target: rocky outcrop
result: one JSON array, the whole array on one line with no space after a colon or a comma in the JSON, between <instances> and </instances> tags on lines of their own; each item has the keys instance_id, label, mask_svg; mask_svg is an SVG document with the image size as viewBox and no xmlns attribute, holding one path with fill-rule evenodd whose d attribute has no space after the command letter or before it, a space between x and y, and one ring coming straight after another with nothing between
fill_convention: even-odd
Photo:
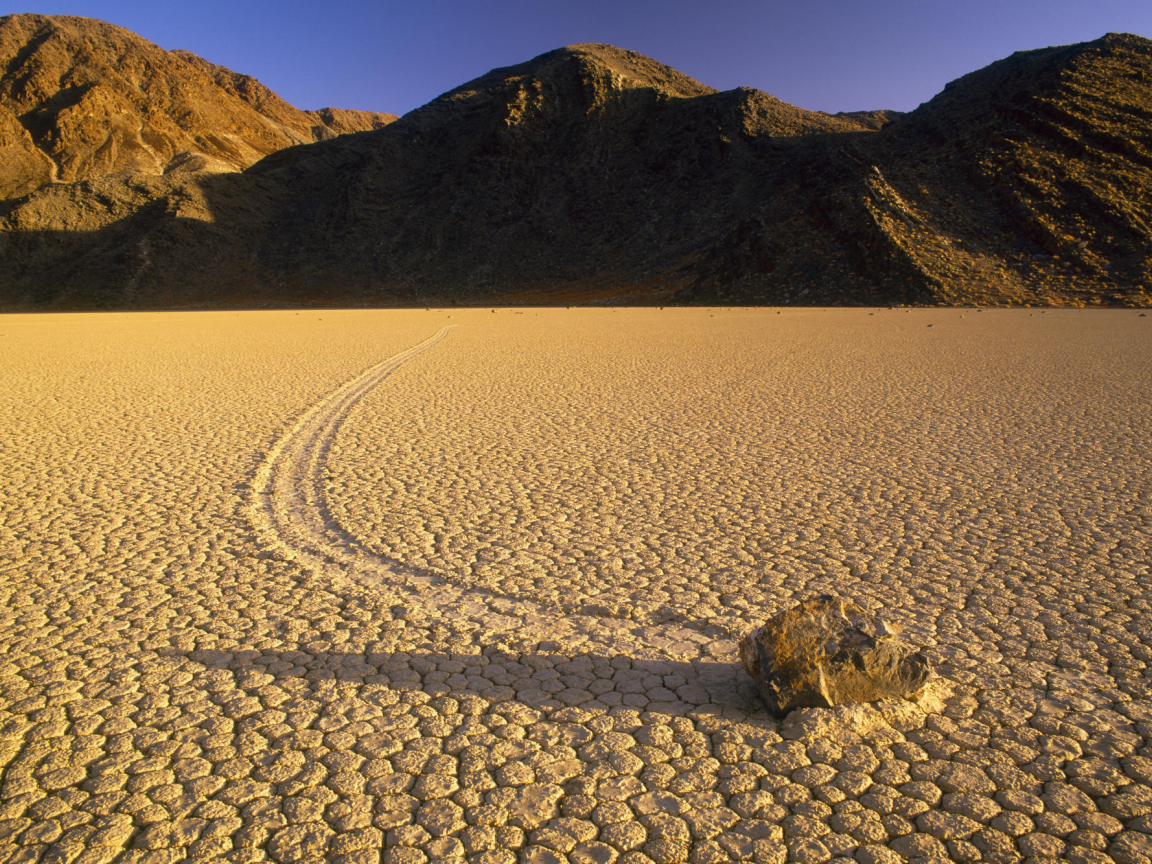
<instances>
[{"instance_id":1,"label":"rocky outcrop","mask_svg":"<svg viewBox=\"0 0 1152 864\"><path fill-rule=\"evenodd\" d=\"M327 130L327 134L319 134L319 129L314 126L313 130L317 140L324 140L329 137L381 128L398 119L397 115L384 113L327 107L314 111L305 112Z\"/></svg>"},{"instance_id":2,"label":"rocky outcrop","mask_svg":"<svg viewBox=\"0 0 1152 864\"><path fill-rule=\"evenodd\" d=\"M926 656L899 638L899 629L850 601L823 595L780 613L745 636L739 646L742 665L755 682L767 707L780 717L799 707L825 707L911 697L923 690L932 671Z\"/></svg>"},{"instance_id":3,"label":"rocky outcrop","mask_svg":"<svg viewBox=\"0 0 1152 864\"><path fill-rule=\"evenodd\" d=\"M187 52L165 50L120 27L87 18L18 14L0 17L0 199L26 195L49 181L78 182L123 172L163 174L177 166L184 170L239 171L276 150L345 132L376 128L394 117L366 112L342 112L332 108L310 113L294 108L256 80L208 62Z\"/></svg>"},{"instance_id":4,"label":"rocky outcrop","mask_svg":"<svg viewBox=\"0 0 1152 864\"><path fill-rule=\"evenodd\" d=\"M468 82L383 128L274 152L238 175L209 172L238 163L231 138L212 151L167 156L165 183L111 176L79 190L54 183L0 208L0 242L7 249L0 273L0 302L10 307L122 305L130 283L132 303L157 305L522 303L1063 304L1152 304L1152 41L1115 35L1080 45L1023 52L950 84L943 93L908 115L877 111L833 115L803 110L746 87L721 93L647 57L605 45L572 45ZM285 129L287 106L250 80L198 60L177 57L269 129ZM38 139L0 120L13 159L34 174L71 161L37 162ZM323 139L353 115L332 111L303 119ZM125 143L117 152L148 161Z\"/></svg>"},{"instance_id":5,"label":"rocky outcrop","mask_svg":"<svg viewBox=\"0 0 1152 864\"><path fill-rule=\"evenodd\" d=\"M310 141L326 140L334 136L381 128L399 118L393 114L326 107L315 111L301 111L288 103L252 76L242 74L212 63L189 51L177 50L171 53L207 74L221 90L249 105L259 113L284 127L301 134L307 127Z\"/></svg>"}]
</instances>

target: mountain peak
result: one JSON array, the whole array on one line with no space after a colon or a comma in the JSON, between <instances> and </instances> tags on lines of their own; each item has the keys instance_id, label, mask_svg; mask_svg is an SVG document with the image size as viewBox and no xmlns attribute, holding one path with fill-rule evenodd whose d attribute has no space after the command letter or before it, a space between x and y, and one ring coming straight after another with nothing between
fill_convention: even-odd
<instances>
[{"instance_id":1,"label":"mountain peak","mask_svg":"<svg viewBox=\"0 0 1152 864\"><path fill-rule=\"evenodd\" d=\"M341 112L334 127L322 116L294 108L254 78L231 71L185 51L167 51L124 28L91 18L13 13L0 18L0 198L25 194L46 183L92 179L124 171L158 175L174 170L239 171L278 149L333 136L338 132L367 130L393 119L388 115Z\"/></svg>"},{"instance_id":2,"label":"mountain peak","mask_svg":"<svg viewBox=\"0 0 1152 864\"><path fill-rule=\"evenodd\" d=\"M516 65L496 68L445 95L488 89L495 84L530 79L553 79L564 76L574 76L588 80L605 79L616 89L651 89L664 96L685 98L714 93L714 89L664 64L636 52L606 44L580 43L555 49Z\"/></svg>"}]
</instances>

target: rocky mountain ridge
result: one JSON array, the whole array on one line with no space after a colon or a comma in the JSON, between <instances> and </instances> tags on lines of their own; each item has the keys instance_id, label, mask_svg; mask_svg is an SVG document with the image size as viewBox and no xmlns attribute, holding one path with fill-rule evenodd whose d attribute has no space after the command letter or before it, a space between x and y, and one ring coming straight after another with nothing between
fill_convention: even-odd
<instances>
[{"instance_id":1,"label":"rocky mountain ridge","mask_svg":"<svg viewBox=\"0 0 1152 864\"><path fill-rule=\"evenodd\" d=\"M9 198L30 193L45 183L89 180L121 172L156 174L198 171L240 171L277 149L386 125L395 116L335 109L306 112L291 106L257 80L216 65L185 51L166 51L128 31L104 22L68 16L13 14L0 19L0 197Z\"/></svg>"},{"instance_id":2,"label":"rocky mountain ridge","mask_svg":"<svg viewBox=\"0 0 1152 864\"><path fill-rule=\"evenodd\" d=\"M494 303L708 303L1149 304L1152 288L1152 41L1112 33L1094 42L1018 53L955 81L909 115L878 111L833 115L799 109L754 89L719 92L643 55L602 45L572 45L466 83L381 129L278 150L239 174L132 174L50 184L0 208L0 298L10 307L42 308L236 305ZM277 102L224 76L224 83L274 119Z\"/></svg>"}]
</instances>

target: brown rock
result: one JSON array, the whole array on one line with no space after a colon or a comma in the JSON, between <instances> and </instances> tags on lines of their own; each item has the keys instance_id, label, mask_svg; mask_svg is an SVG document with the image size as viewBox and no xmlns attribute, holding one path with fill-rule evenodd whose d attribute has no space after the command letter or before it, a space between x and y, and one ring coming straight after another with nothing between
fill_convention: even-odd
<instances>
[{"instance_id":1,"label":"brown rock","mask_svg":"<svg viewBox=\"0 0 1152 864\"><path fill-rule=\"evenodd\" d=\"M768 708L780 717L799 707L832 707L842 704L912 696L925 686L932 669L923 654L898 638L896 629L852 602L823 595L784 612L748 634L739 644L742 666L755 681Z\"/></svg>"}]
</instances>

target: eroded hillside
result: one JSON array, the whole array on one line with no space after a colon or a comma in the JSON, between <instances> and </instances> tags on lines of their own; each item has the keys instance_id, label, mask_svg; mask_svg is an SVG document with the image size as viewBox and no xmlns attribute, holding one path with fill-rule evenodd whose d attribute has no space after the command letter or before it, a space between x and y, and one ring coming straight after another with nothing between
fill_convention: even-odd
<instances>
[{"instance_id":1,"label":"eroded hillside","mask_svg":"<svg viewBox=\"0 0 1152 864\"><path fill-rule=\"evenodd\" d=\"M10 306L600 302L1148 304L1152 290L1152 41L1111 34L1095 42L1019 53L958 80L911 114L869 110L836 116L804 110L747 87L720 93L654 60L607 45L574 45L479 77L376 131L279 150L239 174L112 177L43 187L3 210L5 261L0 284ZM222 78L271 124L285 103Z\"/></svg>"},{"instance_id":2,"label":"eroded hillside","mask_svg":"<svg viewBox=\"0 0 1152 864\"><path fill-rule=\"evenodd\" d=\"M200 170L239 171L277 150L346 132L377 128L395 117L367 112L344 112L334 109L306 113L290 105L255 79L212 64L188 52L165 50L124 29L102 22L78 17L19 14L0 17L0 197L9 198L31 193L47 182L78 182L122 172L157 174Z\"/></svg>"}]
</instances>

